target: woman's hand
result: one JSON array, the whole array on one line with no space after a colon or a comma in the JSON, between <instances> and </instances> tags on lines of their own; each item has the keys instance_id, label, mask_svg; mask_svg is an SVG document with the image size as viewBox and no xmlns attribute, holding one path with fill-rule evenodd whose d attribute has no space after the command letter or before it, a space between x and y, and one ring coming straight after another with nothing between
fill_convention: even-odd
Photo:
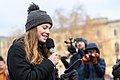
<instances>
[{"instance_id":1,"label":"woman's hand","mask_svg":"<svg viewBox=\"0 0 120 80\"><path fill-rule=\"evenodd\" d=\"M48 59L52 61L54 65L57 65L59 60L58 54L57 53L53 53Z\"/></svg>"}]
</instances>

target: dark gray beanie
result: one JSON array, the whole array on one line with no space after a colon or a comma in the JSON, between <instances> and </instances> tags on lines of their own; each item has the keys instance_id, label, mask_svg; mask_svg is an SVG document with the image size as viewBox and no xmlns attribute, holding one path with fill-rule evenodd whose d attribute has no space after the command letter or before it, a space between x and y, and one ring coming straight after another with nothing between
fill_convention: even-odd
<instances>
[{"instance_id":1,"label":"dark gray beanie","mask_svg":"<svg viewBox=\"0 0 120 80\"><path fill-rule=\"evenodd\" d=\"M39 11L39 6L33 3L34 4L30 5L29 9L28 7L28 12L27 21L25 25L26 29L26 31L31 30L33 28L37 27L39 25L46 23L48 23L52 26L53 25L51 17L48 15L46 11L40 10Z\"/></svg>"}]
</instances>

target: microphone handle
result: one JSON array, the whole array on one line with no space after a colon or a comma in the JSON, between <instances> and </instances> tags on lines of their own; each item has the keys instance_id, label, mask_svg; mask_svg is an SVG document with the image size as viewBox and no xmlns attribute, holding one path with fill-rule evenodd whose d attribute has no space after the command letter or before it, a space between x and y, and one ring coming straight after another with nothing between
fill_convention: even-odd
<instances>
[{"instance_id":1,"label":"microphone handle","mask_svg":"<svg viewBox=\"0 0 120 80\"><path fill-rule=\"evenodd\" d=\"M59 78L58 71L58 69L55 65L55 72L56 80L60 79ZM50 48L49 50L51 54L55 53L54 48Z\"/></svg>"},{"instance_id":2,"label":"microphone handle","mask_svg":"<svg viewBox=\"0 0 120 80\"><path fill-rule=\"evenodd\" d=\"M54 48L50 48L49 50L51 54L55 53Z\"/></svg>"}]
</instances>

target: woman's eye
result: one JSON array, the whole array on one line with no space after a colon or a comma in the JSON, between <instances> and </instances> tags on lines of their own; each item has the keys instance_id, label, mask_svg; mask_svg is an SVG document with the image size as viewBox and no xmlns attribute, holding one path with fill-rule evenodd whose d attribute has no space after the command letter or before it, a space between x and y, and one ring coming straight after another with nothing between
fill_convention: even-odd
<instances>
[{"instance_id":1,"label":"woman's eye","mask_svg":"<svg viewBox=\"0 0 120 80\"><path fill-rule=\"evenodd\" d=\"M43 29L47 29L47 28L51 29L51 26L45 25L42 26Z\"/></svg>"},{"instance_id":2,"label":"woman's eye","mask_svg":"<svg viewBox=\"0 0 120 80\"><path fill-rule=\"evenodd\" d=\"M47 26L43 26L43 29L47 29Z\"/></svg>"}]
</instances>

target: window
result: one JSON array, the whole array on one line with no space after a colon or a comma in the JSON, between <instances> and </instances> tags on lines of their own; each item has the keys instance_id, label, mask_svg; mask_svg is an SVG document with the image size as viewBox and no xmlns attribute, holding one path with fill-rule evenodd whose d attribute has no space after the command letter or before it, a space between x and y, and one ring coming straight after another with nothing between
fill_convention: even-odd
<instances>
[{"instance_id":1,"label":"window","mask_svg":"<svg viewBox=\"0 0 120 80\"><path fill-rule=\"evenodd\" d=\"M119 52L119 43L117 41L115 44L115 52Z\"/></svg>"}]
</instances>

